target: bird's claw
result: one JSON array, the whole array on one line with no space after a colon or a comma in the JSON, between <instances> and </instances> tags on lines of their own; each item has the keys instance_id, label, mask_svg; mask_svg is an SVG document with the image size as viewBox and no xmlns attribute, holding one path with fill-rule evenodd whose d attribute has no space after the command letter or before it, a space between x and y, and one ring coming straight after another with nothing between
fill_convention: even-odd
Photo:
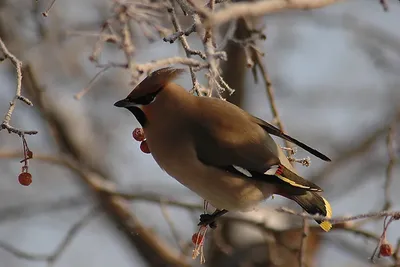
<instances>
[{"instance_id":1,"label":"bird's claw","mask_svg":"<svg viewBox=\"0 0 400 267\"><path fill-rule=\"evenodd\" d=\"M213 214L201 214L200 217L200 222L197 224L200 226L208 226L212 229L213 229L217 228L217 224L215 220L216 218L217 217Z\"/></svg>"}]
</instances>

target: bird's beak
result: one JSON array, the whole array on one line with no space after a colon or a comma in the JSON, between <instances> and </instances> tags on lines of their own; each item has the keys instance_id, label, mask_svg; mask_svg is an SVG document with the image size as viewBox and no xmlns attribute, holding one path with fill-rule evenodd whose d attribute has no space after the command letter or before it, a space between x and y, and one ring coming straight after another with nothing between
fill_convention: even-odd
<instances>
[{"instance_id":1,"label":"bird's beak","mask_svg":"<svg viewBox=\"0 0 400 267\"><path fill-rule=\"evenodd\" d=\"M124 108L135 106L136 106L135 103L132 102L125 98L125 99L120 100L114 103L114 106Z\"/></svg>"}]
</instances>

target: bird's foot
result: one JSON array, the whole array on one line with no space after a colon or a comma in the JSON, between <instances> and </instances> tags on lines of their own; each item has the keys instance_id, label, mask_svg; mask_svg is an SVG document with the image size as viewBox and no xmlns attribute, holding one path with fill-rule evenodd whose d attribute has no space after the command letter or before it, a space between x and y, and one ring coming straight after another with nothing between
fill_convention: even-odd
<instances>
[{"instance_id":1,"label":"bird's foot","mask_svg":"<svg viewBox=\"0 0 400 267\"><path fill-rule=\"evenodd\" d=\"M227 213L229 211L222 209L224 210L216 210L214 213L210 214L201 214L200 217L200 222L197 224L200 226L208 226L212 229L215 229L217 226L216 219Z\"/></svg>"},{"instance_id":2,"label":"bird's foot","mask_svg":"<svg viewBox=\"0 0 400 267\"><path fill-rule=\"evenodd\" d=\"M213 217L213 214L201 214L200 217L200 221L198 225L201 226L208 226L212 229L215 229L217 226L215 219L216 219L214 215Z\"/></svg>"}]
</instances>

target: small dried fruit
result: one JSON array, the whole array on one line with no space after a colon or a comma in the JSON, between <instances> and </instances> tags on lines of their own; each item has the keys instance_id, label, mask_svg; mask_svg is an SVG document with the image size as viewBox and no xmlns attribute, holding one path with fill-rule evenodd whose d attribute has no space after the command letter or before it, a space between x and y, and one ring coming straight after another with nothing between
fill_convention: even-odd
<instances>
[{"instance_id":1,"label":"small dried fruit","mask_svg":"<svg viewBox=\"0 0 400 267\"><path fill-rule=\"evenodd\" d=\"M192 242L194 245L198 245L202 244L204 239L204 235L200 233L196 233L192 235Z\"/></svg>"},{"instance_id":2,"label":"small dried fruit","mask_svg":"<svg viewBox=\"0 0 400 267\"><path fill-rule=\"evenodd\" d=\"M19 183L24 186L29 186L32 182L32 175L28 172L23 172L19 174L18 179Z\"/></svg>"},{"instance_id":3,"label":"small dried fruit","mask_svg":"<svg viewBox=\"0 0 400 267\"><path fill-rule=\"evenodd\" d=\"M385 256L383 257L391 256L393 254L393 250L391 244L387 243L383 243L382 245L381 243L380 250L380 256Z\"/></svg>"},{"instance_id":4,"label":"small dried fruit","mask_svg":"<svg viewBox=\"0 0 400 267\"><path fill-rule=\"evenodd\" d=\"M148 142L144 141L142 143L141 141L140 148L143 153L149 154L151 153L147 143Z\"/></svg>"},{"instance_id":5,"label":"small dried fruit","mask_svg":"<svg viewBox=\"0 0 400 267\"><path fill-rule=\"evenodd\" d=\"M29 150L27 152L27 156L29 159L33 158L33 152Z\"/></svg>"},{"instance_id":6,"label":"small dried fruit","mask_svg":"<svg viewBox=\"0 0 400 267\"><path fill-rule=\"evenodd\" d=\"M144 132L142 128L136 128L132 133L133 138L137 141L144 141L145 139L145 137Z\"/></svg>"}]
</instances>

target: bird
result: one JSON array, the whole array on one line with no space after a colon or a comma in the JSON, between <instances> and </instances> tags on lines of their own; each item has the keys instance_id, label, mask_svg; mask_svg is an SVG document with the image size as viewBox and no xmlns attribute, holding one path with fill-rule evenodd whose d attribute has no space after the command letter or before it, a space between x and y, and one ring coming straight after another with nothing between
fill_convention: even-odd
<instances>
[{"instance_id":1,"label":"bird","mask_svg":"<svg viewBox=\"0 0 400 267\"><path fill-rule=\"evenodd\" d=\"M325 161L332 161L327 156L283 132L273 125L252 115L235 105L219 98L199 96L193 94L175 82L186 70L180 68L166 67L151 72L135 87L127 97L114 103L115 107L124 108L131 112L143 128L147 143L154 159L162 170L212 205L216 209L213 214L201 214L199 225L215 226L215 220L229 211L239 211L244 212L254 210L265 200L274 195L279 195L294 201L311 215L319 215L329 218L333 215L330 203L321 195L322 189L315 184L301 177L292 166L281 148L270 135L277 136L294 144ZM315 220L326 233L332 226L329 220Z\"/></svg>"}]
</instances>

